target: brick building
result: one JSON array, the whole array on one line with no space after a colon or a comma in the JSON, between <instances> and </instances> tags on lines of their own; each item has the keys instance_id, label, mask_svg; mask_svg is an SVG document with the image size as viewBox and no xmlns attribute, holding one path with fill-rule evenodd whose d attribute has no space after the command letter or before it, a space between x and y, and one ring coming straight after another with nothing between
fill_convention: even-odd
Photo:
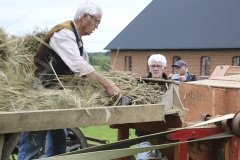
<instances>
[{"instance_id":1,"label":"brick building","mask_svg":"<svg viewBox=\"0 0 240 160\"><path fill-rule=\"evenodd\" d=\"M200 78L206 78L211 75L211 74L217 65L227 65L240 66L240 9L240 1L230 0L227 1L223 0L198 0L194 1L190 0L167 0L153 0L145 9L108 44L105 48L111 50L110 61L112 68L122 71L127 71L132 73L136 73L142 76L147 74L149 70L147 63L148 57L152 54L160 53L167 57L167 67L165 71L168 74L173 71L171 65L179 59L186 61L190 72Z\"/></svg>"}]
</instances>

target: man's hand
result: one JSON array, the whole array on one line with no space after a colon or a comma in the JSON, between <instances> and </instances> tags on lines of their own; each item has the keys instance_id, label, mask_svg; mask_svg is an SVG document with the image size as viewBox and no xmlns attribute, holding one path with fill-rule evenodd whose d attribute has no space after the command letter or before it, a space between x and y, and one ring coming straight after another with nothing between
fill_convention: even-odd
<instances>
[{"instance_id":1,"label":"man's hand","mask_svg":"<svg viewBox=\"0 0 240 160\"><path fill-rule=\"evenodd\" d=\"M185 75L183 76L179 76L179 78L181 82L185 82L186 80L186 76Z\"/></svg>"},{"instance_id":2,"label":"man's hand","mask_svg":"<svg viewBox=\"0 0 240 160\"><path fill-rule=\"evenodd\" d=\"M88 77L93 79L95 80L105 88L110 96L116 96L117 98L122 96L121 91L115 84L100 74L95 71L93 72L92 73L87 75Z\"/></svg>"},{"instance_id":3,"label":"man's hand","mask_svg":"<svg viewBox=\"0 0 240 160\"><path fill-rule=\"evenodd\" d=\"M106 89L107 91L110 96L116 96L117 98L122 96L121 90L114 84L113 83L111 84L106 87Z\"/></svg>"},{"instance_id":4,"label":"man's hand","mask_svg":"<svg viewBox=\"0 0 240 160\"><path fill-rule=\"evenodd\" d=\"M167 78L170 79L171 79L172 73L170 73Z\"/></svg>"}]
</instances>

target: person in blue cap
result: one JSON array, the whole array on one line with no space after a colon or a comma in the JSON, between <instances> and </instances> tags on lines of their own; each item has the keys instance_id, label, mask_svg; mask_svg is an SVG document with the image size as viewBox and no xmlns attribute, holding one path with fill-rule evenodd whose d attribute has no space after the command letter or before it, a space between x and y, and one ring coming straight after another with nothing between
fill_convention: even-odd
<instances>
[{"instance_id":1,"label":"person in blue cap","mask_svg":"<svg viewBox=\"0 0 240 160\"><path fill-rule=\"evenodd\" d=\"M174 80L180 81L182 82L197 81L197 79L195 75L190 73L188 70L187 64L186 62L182 60L179 60L173 64L172 67L174 67L175 71L175 72L177 75L177 77L173 78L173 76L176 75L171 73L171 75L170 73L168 77Z\"/></svg>"}]
</instances>

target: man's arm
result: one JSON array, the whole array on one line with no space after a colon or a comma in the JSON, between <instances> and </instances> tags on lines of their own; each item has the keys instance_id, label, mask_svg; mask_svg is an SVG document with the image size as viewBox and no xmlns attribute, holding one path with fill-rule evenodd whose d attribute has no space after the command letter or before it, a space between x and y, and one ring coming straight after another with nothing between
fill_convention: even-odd
<instances>
[{"instance_id":1,"label":"man's arm","mask_svg":"<svg viewBox=\"0 0 240 160\"><path fill-rule=\"evenodd\" d=\"M97 73L91 65L81 56L78 48L76 43L75 36L72 31L71 31L67 29L63 29L53 34L50 40L50 46L55 50L65 63L72 71L80 76L84 76L85 75L90 78L94 79L106 89L110 96L121 96L121 90L112 82L103 76Z\"/></svg>"}]
</instances>

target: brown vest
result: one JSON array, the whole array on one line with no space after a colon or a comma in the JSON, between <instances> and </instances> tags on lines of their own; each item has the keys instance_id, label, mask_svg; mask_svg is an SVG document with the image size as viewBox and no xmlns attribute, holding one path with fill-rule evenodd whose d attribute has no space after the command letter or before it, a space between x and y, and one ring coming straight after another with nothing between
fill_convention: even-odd
<instances>
[{"instance_id":1,"label":"brown vest","mask_svg":"<svg viewBox=\"0 0 240 160\"><path fill-rule=\"evenodd\" d=\"M52 28L45 36L40 44L38 48L37 53L34 57L34 64L36 69L35 71L35 75L41 79L43 80L43 84L45 80L48 81L56 78L52 69L49 64L50 61L52 61L52 65L57 75L62 75L73 74L73 73L70 69L64 62L61 58L49 45L50 38L51 38L54 33L64 28L66 28L74 32L76 39L77 44L75 45L78 45L79 38L74 24L73 21L70 20L57 25ZM81 57L83 53L83 47L79 47L80 52Z\"/></svg>"}]
</instances>

